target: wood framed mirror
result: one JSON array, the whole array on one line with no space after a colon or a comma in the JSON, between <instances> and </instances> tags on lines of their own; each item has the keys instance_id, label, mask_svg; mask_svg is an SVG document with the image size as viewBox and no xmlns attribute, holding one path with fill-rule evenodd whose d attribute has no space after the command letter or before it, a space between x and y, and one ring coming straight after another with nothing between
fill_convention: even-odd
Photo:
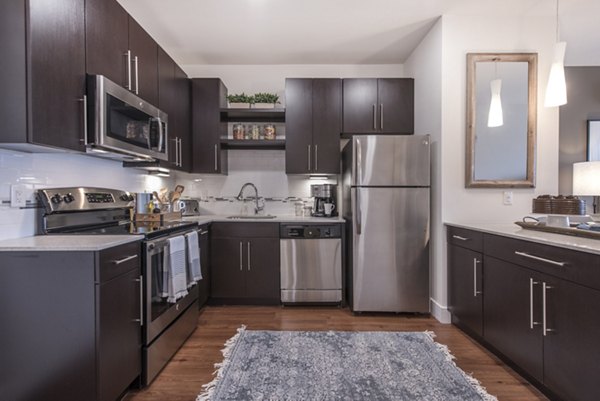
<instances>
[{"instance_id":1,"label":"wood framed mirror","mask_svg":"<svg viewBox=\"0 0 600 401\"><path fill-rule=\"evenodd\" d=\"M517 188L535 187L535 157L537 117L537 53L468 53L467 58L467 106L466 151L466 188ZM490 120L490 108L494 108L492 104L492 83L496 80L500 80L499 102L501 106L501 117L495 121ZM494 98L498 105L498 96Z\"/></svg>"}]
</instances>

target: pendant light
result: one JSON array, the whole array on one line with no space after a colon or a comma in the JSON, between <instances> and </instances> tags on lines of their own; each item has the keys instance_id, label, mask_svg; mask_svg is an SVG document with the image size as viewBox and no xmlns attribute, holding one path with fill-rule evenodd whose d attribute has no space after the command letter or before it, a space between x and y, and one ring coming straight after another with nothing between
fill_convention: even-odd
<instances>
[{"instance_id":1,"label":"pendant light","mask_svg":"<svg viewBox=\"0 0 600 401\"><path fill-rule=\"evenodd\" d=\"M495 71L495 79L490 82L491 92L491 99L489 112L488 119L488 127L498 127L503 125L503 113L501 101L501 87L502 83L501 79L498 79L497 69L497 65L496 61L494 65Z\"/></svg>"},{"instance_id":2,"label":"pendant light","mask_svg":"<svg viewBox=\"0 0 600 401\"><path fill-rule=\"evenodd\" d=\"M557 0L556 7L556 44L554 50L553 60L546 90L545 107L554 107L566 104L567 102L566 83L564 67L564 60L566 48L566 42L559 41L559 0Z\"/></svg>"}]
</instances>

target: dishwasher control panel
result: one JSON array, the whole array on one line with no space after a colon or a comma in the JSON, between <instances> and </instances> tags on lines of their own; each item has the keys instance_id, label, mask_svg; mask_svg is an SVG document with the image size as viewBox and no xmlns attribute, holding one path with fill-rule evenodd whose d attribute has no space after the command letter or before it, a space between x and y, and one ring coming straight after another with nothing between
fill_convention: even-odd
<instances>
[{"instance_id":1,"label":"dishwasher control panel","mask_svg":"<svg viewBox=\"0 0 600 401\"><path fill-rule=\"evenodd\" d=\"M288 225L282 224L280 228L280 238L299 238L303 239L322 238L341 238L341 225L337 224L319 225Z\"/></svg>"}]
</instances>

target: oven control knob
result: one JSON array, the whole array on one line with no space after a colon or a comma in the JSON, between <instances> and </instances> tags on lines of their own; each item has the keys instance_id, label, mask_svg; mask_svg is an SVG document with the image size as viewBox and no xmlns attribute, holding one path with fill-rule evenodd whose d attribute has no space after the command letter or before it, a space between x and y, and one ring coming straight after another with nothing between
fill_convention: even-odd
<instances>
[{"instance_id":1,"label":"oven control knob","mask_svg":"<svg viewBox=\"0 0 600 401\"><path fill-rule=\"evenodd\" d=\"M128 202L133 201L133 196L124 193L119 197L121 201Z\"/></svg>"},{"instance_id":2,"label":"oven control knob","mask_svg":"<svg viewBox=\"0 0 600 401\"><path fill-rule=\"evenodd\" d=\"M52 203L57 204L61 203L63 199L60 194L54 194L50 199Z\"/></svg>"},{"instance_id":3,"label":"oven control knob","mask_svg":"<svg viewBox=\"0 0 600 401\"><path fill-rule=\"evenodd\" d=\"M74 196L70 193L63 197L64 202L66 203L70 203L74 201L75 200Z\"/></svg>"},{"instance_id":4,"label":"oven control knob","mask_svg":"<svg viewBox=\"0 0 600 401\"><path fill-rule=\"evenodd\" d=\"M134 201L134 196L130 194L128 197L128 201Z\"/></svg>"}]
</instances>

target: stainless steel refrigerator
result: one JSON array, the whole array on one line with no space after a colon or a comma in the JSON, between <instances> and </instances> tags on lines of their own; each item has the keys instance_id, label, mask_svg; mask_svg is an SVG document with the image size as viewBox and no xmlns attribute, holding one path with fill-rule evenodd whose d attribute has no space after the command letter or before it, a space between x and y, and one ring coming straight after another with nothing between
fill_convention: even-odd
<instances>
[{"instance_id":1,"label":"stainless steel refrigerator","mask_svg":"<svg viewBox=\"0 0 600 401\"><path fill-rule=\"evenodd\" d=\"M429 313L429 250L430 228L430 139L428 135L361 135L353 137L343 149L343 213L347 221L348 243L347 259L350 270L347 275L350 301L353 311L417 312Z\"/></svg>"}]
</instances>

